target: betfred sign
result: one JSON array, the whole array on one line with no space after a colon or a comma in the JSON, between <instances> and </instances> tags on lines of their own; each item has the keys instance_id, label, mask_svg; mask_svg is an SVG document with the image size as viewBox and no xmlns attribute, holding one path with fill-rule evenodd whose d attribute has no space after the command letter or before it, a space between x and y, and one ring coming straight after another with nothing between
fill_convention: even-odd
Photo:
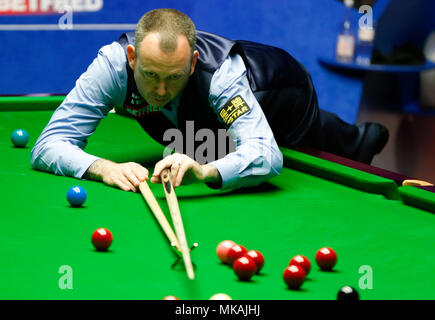
<instances>
[{"instance_id":1,"label":"betfred sign","mask_svg":"<svg viewBox=\"0 0 435 320\"><path fill-rule=\"evenodd\" d=\"M103 6L103 0L0 0L0 15L30 15L59 13L63 12L65 7L72 8L72 12L95 12L101 10Z\"/></svg>"}]
</instances>

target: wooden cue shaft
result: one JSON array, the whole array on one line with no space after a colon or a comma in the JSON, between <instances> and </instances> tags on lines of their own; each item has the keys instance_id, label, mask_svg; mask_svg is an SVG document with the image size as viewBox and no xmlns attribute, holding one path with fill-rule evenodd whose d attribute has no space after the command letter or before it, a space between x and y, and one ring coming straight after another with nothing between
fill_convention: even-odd
<instances>
[{"instance_id":1,"label":"wooden cue shaft","mask_svg":"<svg viewBox=\"0 0 435 320\"><path fill-rule=\"evenodd\" d=\"M174 226L181 247L181 251L186 269L187 274L190 280L194 280L194 273L186 238L185 232L179 207L177 198L172 184L170 178L170 173L169 169L164 169L161 174L161 179L162 183L165 193Z\"/></svg>"},{"instance_id":2,"label":"wooden cue shaft","mask_svg":"<svg viewBox=\"0 0 435 320\"><path fill-rule=\"evenodd\" d=\"M160 207L149 186L146 181L140 183L139 188L142 194L152 211L165 233L171 243L174 243L177 249L181 252L181 248L178 240L173 230Z\"/></svg>"}]
</instances>

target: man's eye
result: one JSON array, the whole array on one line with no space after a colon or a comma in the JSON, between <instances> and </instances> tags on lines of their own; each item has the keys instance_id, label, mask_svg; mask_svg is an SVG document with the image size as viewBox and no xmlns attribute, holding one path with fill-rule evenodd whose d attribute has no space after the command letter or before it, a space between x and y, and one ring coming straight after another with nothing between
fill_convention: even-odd
<instances>
[{"instance_id":1,"label":"man's eye","mask_svg":"<svg viewBox=\"0 0 435 320\"><path fill-rule=\"evenodd\" d=\"M144 72L144 75L149 78L155 78L156 76L157 75L153 72Z\"/></svg>"},{"instance_id":2,"label":"man's eye","mask_svg":"<svg viewBox=\"0 0 435 320\"><path fill-rule=\"evenodd\" d=\"M181 78L181 75L171 75L170 78L172 80L177 80Z\"/></svg>"}]
</instances>

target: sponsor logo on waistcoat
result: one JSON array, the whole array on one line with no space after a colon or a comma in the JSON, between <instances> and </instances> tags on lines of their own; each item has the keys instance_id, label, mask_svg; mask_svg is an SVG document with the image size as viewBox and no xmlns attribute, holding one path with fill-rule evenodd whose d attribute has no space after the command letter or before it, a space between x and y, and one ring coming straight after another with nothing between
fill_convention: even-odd
<instances>
[{"instance_id":1,"label":"sponsor logo on waistcoat","mask_svg":"<svg viewBox=\"0 0 435 320\"><path fill-rule=\"evenodd\" d=\"M83 0L79 1L75 0L74 1L70 0L0 0L0 15L40 15L62 13L68 5L74 13L79 12L97 12L102 10L104 5L104 0Z\"/></svg>"},{"instance_id":2,"label":"sponsor logo on waistcoat","mask_svg":"<svg viewBox=\"0 0 435 320\"><path fill-rule=\"evenodd\" d=\"M158 107L149 105L142 97L134 93L132 93L129 104L127 104L127 100L123 108L132 115L137 118L141 118L148 115L155 113L157 113L161 111L162 107Z\"/></svg>"}]
</instances>

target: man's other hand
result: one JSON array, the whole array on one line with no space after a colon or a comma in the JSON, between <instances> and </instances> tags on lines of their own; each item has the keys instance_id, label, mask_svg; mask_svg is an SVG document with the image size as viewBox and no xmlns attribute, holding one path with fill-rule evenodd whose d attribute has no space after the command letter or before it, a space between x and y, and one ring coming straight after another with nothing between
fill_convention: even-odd
<instances>
[{"instance_id":1,"label":"man's other hand","mask_svg":"<svg viewBox=\"0 0 435 320\"><path fill-rule=\"evenodd\" d=\"M139 164L134 162L118 163L103 159L98 159L88 169L83 177L89 179L103 181L106 185L118 187L123 190L137 192L140 183L149 179L149 174L148 170Z\"/></svg>"},{"instance_id":2,"label":"man's other hand","mask_svg":"<svg viewBox=\"0 0 435 320\"><path fill-rule=\"evenodd\" d=\"M164 158L155 165L154 171L150 181L153 183L161 183L160 174L165 168L170 169L171 173L171 180L174 187L179 187L177 186L201 182L208 183L214 183L219 181L219 172L213 165L207 164L202 165L186 155L177 153L175 153Z\"/></svg>"}]
</instances>

